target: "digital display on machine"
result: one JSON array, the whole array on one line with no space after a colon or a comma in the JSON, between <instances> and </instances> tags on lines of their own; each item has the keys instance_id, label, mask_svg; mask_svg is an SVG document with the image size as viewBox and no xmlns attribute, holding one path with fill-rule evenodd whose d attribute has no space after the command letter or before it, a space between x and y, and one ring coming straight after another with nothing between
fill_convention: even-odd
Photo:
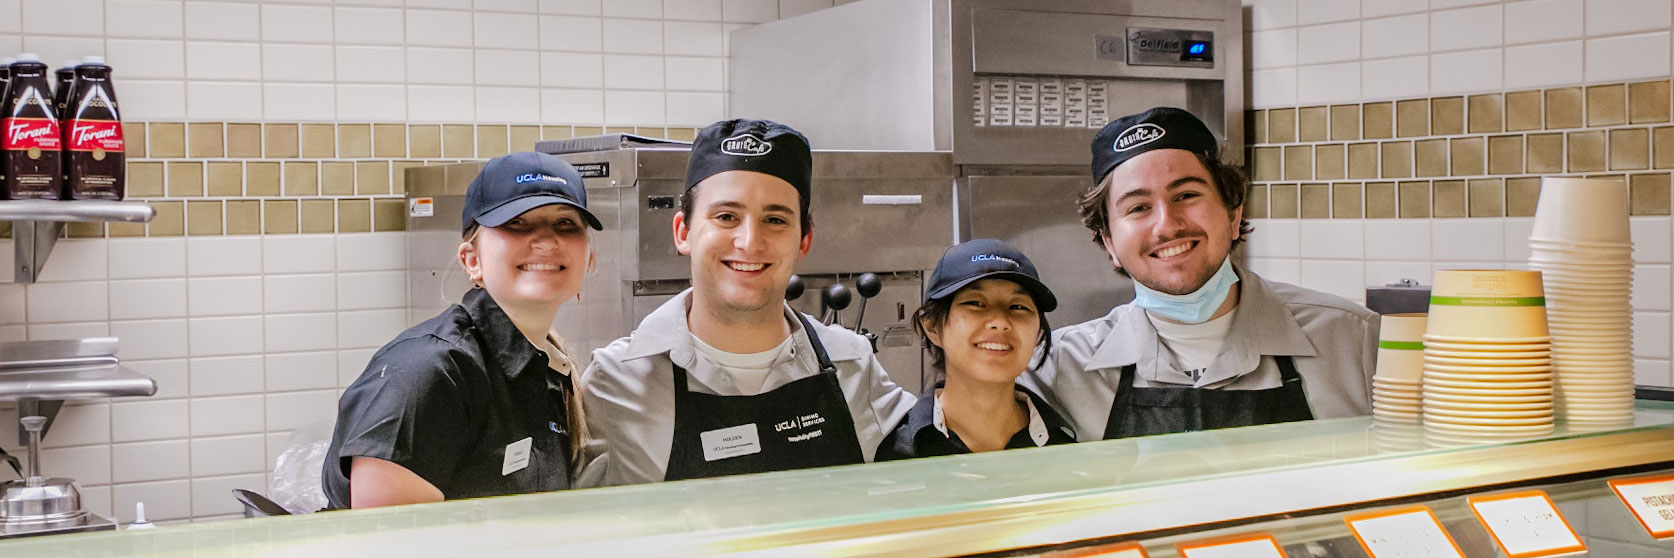
<instances>
[{"instance_id":1,"label":"digital display on machine","mask_svg":"<svg viewBox=\"0 0 1674 558\"><path fill-rule=\"evenodd\" d=\"M1199 67L1214 67L1214 32L1203 30L1148 28L1128 28L1123 41L1126 47L1125 60L1129 65L1145 65ZM1099 36L1099 57L1106 59L1121 59L1108 54L1115 45L1110 36Z\"/></svg>"},{"instance_id":2,"label":"digital display on machine","mask_svg":"<svg viewBox=\"0 0 1674 558\"><path fill-rule=\"evenodd\" d=\"M1213 61L1213 56L1212 42L1204 40L1191 41L1189 40L1184 42L1181 54L1181 61Z\"/></svg>"}]
</instances>

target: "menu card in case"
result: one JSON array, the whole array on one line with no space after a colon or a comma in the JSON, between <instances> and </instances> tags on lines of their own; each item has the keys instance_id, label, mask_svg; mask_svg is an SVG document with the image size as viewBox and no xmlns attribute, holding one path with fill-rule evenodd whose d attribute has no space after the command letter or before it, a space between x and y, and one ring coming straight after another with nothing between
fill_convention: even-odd
<instances>
[{"instance_id":1,"label":"menu card in case","mask_svg":"<svg viewBox=\"0 0 1674 558\"><path fill-rule=\"evenodd\" d=\"M1139 543L1131 542L1120 543L1053 552L1043 554L1038 558L1150 558Z\"/></svg>"},{"instance_id":2,"label":"menu card in case","mask_svg":"<svg viewBox=\"0 0 1674 558\"><path fill-rule=\"evenodd\" d=\"M1216 539L1179 544L1177 548L1181 558L1287 558L1281 547L1273 536L1266 534L1255 534L1222 539Z\"/></svg>"},{"instance_id":3,"label":"menu card in case","mask_svg":"<svg viewBox=\"0 0 1674 558\"><path fill-rule=\"evenodd\" d=\"M1558 511L1549 496L1542 490L1525 491L1472 497L1466 499L1474 514L1509 558L1529 558L1554 556L1585 551L1586 546Z\"/></svg>"},{"instance_id":4,"label":"menu card in case","mask_svg":"<svg viewBox=\"0 0 1674 558\"><path fill-rule=\"evenodd\" d=\"M1464 558L1464 554L1431 509L1422 505L1404 507L1346 516L1345 521L1364 550L1373 558Z\"/></svg>"},{"instance_id":5,"label":"menu card in case","mask_svg":"<svg viewBox=\"0 0 1674 558\"><path fill-rule=\"evenodd\" d=\"M1608 484L1653 538L1661 539L1674 537L1674 475L1610 480Z\"/></svg>"}]
</instances>

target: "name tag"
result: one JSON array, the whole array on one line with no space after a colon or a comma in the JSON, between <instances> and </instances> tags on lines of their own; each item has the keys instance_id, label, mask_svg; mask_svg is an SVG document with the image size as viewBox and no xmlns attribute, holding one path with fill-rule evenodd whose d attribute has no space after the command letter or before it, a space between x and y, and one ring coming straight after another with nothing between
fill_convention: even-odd
<instances>
[{"instance_id":1,"label":"name tag","mask_svg":"<svg viewBox=\"0 0 1674 558\"><path fill-rule=\"evenodd\" d=\"M526 468L530 462L531 453L532 437L527 437L507 445L504 452L504 459L502 467L502 477Z\"/></svg>"},{"instance_id":2,"label":"name tag","mask_svg":"<svg viewBox=\"0 0 1674 558\"><path fill-rule=\"evenodd\" d=\"M752 423L744 425L702 432L700 438L706 461L714 461L758 453L762 450L756 424Z\"/></svg>"}]
</instances>

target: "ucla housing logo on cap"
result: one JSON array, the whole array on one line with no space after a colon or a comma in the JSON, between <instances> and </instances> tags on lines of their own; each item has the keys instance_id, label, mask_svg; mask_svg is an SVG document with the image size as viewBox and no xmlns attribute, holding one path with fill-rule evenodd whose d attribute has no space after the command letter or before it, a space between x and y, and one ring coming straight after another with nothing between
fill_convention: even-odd
<instances>
[{"instance_id":1,"label":"ucla housing logo on cap","mask_svg":"<svg viewBox=\"0 0 1674 558\"><path fill-rule=\"evenodd\" d=\"M975 262L982 262L987 261L1002 262L1014 268L1020 267L1017 261L1006 257L993 254L979 254L971 257L970 261Z\"/></svg>"},{"instance_id":2,"label":"ucla housing logo on cap","mask_svg":"<svg viewBox=\"0 0 1674 558\"><path fill-rule=\"evenodd\" d=\"M515 177L515 183L520 184L543 181L548 182L555 182L559 184L568 185L568 181L563 178L539 173L525 173Z\"/></svg>"},{"instance_id":3,"label":"ucla housing logo on cap","mask_svg":"<svg viewBox=\"0 0 1674 558\"><path fill-rule=\"evenodd\" d=\"M769 153L772 149L772 145L761 138L752 134L746 133L733 136L722 141L720 146L722 153L738 156L760 156Z\"/></svg>"},{"instance_id":4,"label":"ucla housing logo on cap","mask_svg":"<svg viewBox=\"0 0 1674 558\"><path fill-rule=\"evenodd\" d=\"M1114 142L1113 148L1115 152L1123 152L1155 141L1162 138L1167 132L1161 127L1152 123L1142 123L1129 128L1121 133Z\"/></svg>"}]
</instances>

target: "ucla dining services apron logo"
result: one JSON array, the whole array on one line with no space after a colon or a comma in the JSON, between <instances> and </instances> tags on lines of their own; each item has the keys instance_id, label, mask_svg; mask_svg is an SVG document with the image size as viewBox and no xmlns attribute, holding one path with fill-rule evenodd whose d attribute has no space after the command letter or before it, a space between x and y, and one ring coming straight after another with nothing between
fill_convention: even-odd
<instances>
[{"instance_id":1,"label":"ucla dining services apron logo","mask_svg":"<svg viewBox=\"0 0 1674 558\"><path fill-rule=\"evenodd\" d=\"M824 430L813 428L827 421L817 412L786 420L775 425L775 432L794 432L786 435L788 441L793 442L803 441L821 436Z\"/></svg>"}]
</instances>

